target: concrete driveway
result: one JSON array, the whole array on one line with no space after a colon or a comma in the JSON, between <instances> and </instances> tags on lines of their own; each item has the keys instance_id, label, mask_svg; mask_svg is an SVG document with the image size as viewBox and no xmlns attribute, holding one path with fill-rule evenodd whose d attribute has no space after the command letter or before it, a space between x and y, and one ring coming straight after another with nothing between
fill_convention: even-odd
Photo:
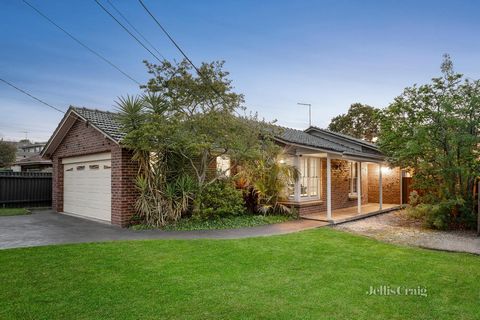
<instances>
[{"instance_id":1,"label":"concrete driveway","mask_svg":"<svg viewBox=\"0 0 480 320\"><path fill-rule=\"evenodd\" d=\"M278 224L248 228L225 230L181 231L169 231L151 230L135 231L128 229L124 229L111 225L57 213L47 210L34 211L31 215L0 217L0 249L58 244L123 240L149 239L230 239L285 234L320 227L328 224L324 222L307 220L292 221Z\"/></svg>"}]
</instances>

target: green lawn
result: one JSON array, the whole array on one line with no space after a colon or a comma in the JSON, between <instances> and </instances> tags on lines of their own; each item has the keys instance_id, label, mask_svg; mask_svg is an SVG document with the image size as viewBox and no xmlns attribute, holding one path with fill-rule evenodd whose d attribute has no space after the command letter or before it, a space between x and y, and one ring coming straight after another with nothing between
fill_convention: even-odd
<instances>
[{"instance_id":1,"label":"green lawn","mask_svg":"<svg viewBox=\"0 0 480 320\"><path fill-rule=\"evenodd\" d=\"M396 246L326 228L287 235L234 240L154 240L41 247L0 251L0 319L155 319L160 318L183 319L397 319L480 319L480 256L440 252ZM368 296L369 287L381 285L414 287L425 286L429 296Z\"/></svg>"},{"instance_id":2,"label":"green lawn","mask_svg":"<svg viewBox=\"0 0 480 320\"><path fill-rule=\"evenodd\" d=\"M0 208L0 216L8 216L23 215L30 214L30 213L27 209L21 208Z\"/></svg>"},{"instance_id":3,"label":"green lawn","mask_svg":"<svg viewBox=\"0 0 480 320\"><path fill-rule=\"evenodd\" d=\"M231 229L247 227L251 227L284 222L294 219L293 217L282 215L270 215L266 216L260 215L245 215L241 216L236 216L207 220L201 220L189 218L179 220L176 224L169 224L161 229L169 231L182 230L200 230L223 229ZM151 227L140 225L136 225L131 228L136 230L151 229Z\"/></svg>"}]
</instances>

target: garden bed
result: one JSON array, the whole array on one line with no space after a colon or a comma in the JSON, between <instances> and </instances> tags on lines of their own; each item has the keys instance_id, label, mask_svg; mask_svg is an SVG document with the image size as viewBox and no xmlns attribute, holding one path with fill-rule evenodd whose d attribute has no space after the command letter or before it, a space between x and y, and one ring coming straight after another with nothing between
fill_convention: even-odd
<instances>
[{"instance_id":1,"label":"garden bed","mask_svg":"<svg viewBox=\"0 0 480 320\"><path fill-rule=\"evenodd\" d=\"M233 229L266 225L280 223L296 219L290 216L280 215L269 215L265 216L261 215L243 215L241 216L236 216L213 219L202 220L191 218L185 218L180 220L176 223L167 225L161 228L162 230L171 231L206 230L223 229ZM133 226L132 229L137 230L152 229L154 228L142 224Z\"/></svg>"}]
</instances>

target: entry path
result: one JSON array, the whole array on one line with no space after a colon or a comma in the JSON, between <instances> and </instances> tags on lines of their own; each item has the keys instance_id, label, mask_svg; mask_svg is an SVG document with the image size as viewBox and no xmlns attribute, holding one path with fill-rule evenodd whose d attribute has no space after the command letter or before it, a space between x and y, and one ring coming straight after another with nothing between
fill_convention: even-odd
<instances>
[{"instance_id":1,"label":"entry path","mask_svg":"<svg viewBox=\"0 0 480 320\"><path fill-rule=\"evenodd\" d=\"M277 235L291 233L329 225L325 222L308 220L297 220L276 224L236 229L214 230L182 231L172 231L150 230L135 231L67 215L55 213L49 210L35 211L31 215L0 217L0 249L74 243L96 242L122 240L159 239L231 239Z\"/></svg>"}]
</instances>

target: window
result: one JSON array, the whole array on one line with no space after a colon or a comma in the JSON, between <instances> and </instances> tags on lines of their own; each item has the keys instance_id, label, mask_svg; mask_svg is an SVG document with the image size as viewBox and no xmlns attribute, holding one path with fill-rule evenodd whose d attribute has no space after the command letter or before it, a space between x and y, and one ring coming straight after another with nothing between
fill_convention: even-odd
<instances>
[{"instance_id":1,"label":"window","mask_svg":"<svg viewBox=\"0 0 480 320\"><path fill-rule=\"evenodd\" d=\"M300 160L300 181L301 185L300 192L300 196L303 198L314 198L316 199L320 197L320 159L311 157L301 157Z\"/></svg>"},{"instance_id":2,"label":"window","mask_svg":"<svg viewBox=\"0 0 480 320\"><path fill-rule=\"evenodd\" d=\"M91 170L95 170L99 169L99 165L89 165L89 169Z\"/></svg>"},{"instance_id":3,"label":"window","mask_svg":"<svg viewBox=\"0 0 480 320\"><path fill-rule=\"evenodd\" d=\"M78 166L76 167L77 171L80 171L85 169L85 166Z\"/></svg>"},{"instance_id":4,"label":"window","mask_svg":"<svg viewBox=\"0 0 480 320\"><path fill-rule=\"evenodd\" d=\"M294 166L293 159L291 156L283 156L279 158L279 163L291 166ZM295 195L295 184L296 183L292 182L287 185L287 193L288 197L293 199Z\"/></svg>"},{"instance_id":5,"label":"window","mask_svg":"<svg viewBox=\"0 0 480 320\"><path fill-rule=\"evenodd\" d=\"M357 185L358 173L357 162L350 162L350 194L355 195L357 194Z\"/></svg>"},{"instance_id":6,"label":"window","mask_svg":"<svg viewBox=\"0 0 480 320\"><path fill-rule=\"evenodd\" d=\"M224 155L216 158L216 165L217 173L219 176L228 177L231 175L230 169L231 165L231 162L229 157Z\"/></svg>"}]
</instances>

